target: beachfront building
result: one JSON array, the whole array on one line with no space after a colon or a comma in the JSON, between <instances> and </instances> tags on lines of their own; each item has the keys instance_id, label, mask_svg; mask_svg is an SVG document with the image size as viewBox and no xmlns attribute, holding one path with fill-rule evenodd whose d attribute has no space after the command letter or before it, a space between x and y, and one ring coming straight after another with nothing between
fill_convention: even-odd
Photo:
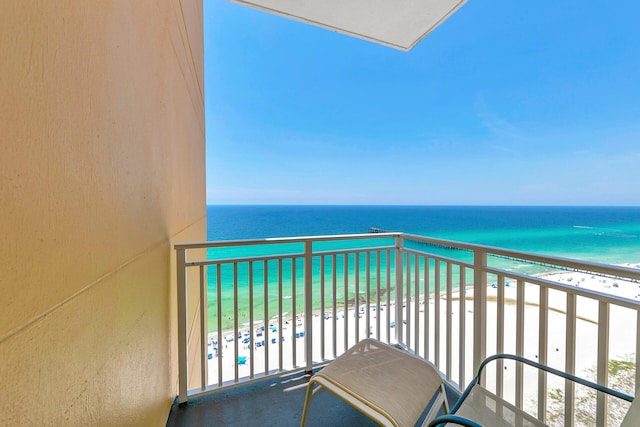
<instances>
[{"instance_id":1,"label":"beachfront building","mask_svg":"<svg viewBox=\"0 0 640 427\"><path fill-rule=\"evenodd\" d=\"M280 309L270 324L262 313L253 310L246 329L236 313L230 327L209 338L203 313L208 309L200 295L201 276L197 265L187 270L174 250L175 243L206 240L205 201L202 1L198 0L169 0L142 2L85 2L64 0L40 3L12 1L0 3L0 89L0 172L1 237L0 386L6 396L0 404L1 425L164 425L177 393L183 401L196 397L187 390L205 391L237 384L240 378L258 379L256 358L269 367L268 351L296 343L296 352L274 354L270 361L291 364L293 373L316 367L352 343L347 333L337 336L338 322L361 318L342 303L342 318L336 300L348 301L360 291L345 287L341 295L333 294L325 316L327 347L310 345L325 332L313 329L314 300L309 299L297 315ZM363 315L362 325L387 341L404 341L419 349L420 305L428 302L409 292L415 284L407 270L386 268L382 286L388 286L384 298L394 294L393 318ZM475 257L467 276L476 282L474 306L458 312L475 323L477 333L464 344L475 347L473 356L461 358L465 351L451 343L443 346L443 370L448 377L488 353L486 321L479 312L488 287L483 255ZM408 38L391 39L385 44L409 48L458 6L453 6ZM391 303L365 297L364 313L390 313ZM524 289L524 279L495 272L498 302L505 282L522 283L512 289ZM233 356L230 378L222 377L217 348ZM390 252L404 269L405 246L395 241ZM255 321L263 319L265 345L255 346ZM609 266L594 269L633 279L636 273ZM202 247L189 248L191 260L202 258ZM249 329L248 359L239 354ZM452 326L441 337L446 341L454 337ZM556 286L534 278L540 289ZM598 332L598 341L606 345L608 333ZM380 238L401 239L407 236L380 234ZM595 301L603 307L616 302L606 299ZM294 410L302 410L302 402L291 401ZM445 295L454 295L452 286L442 288ZM608 363L605 350L597 366ZM523 324L517 323L519 337L523 338ZM439 267L446 276L451 263ZM445 299L442 314L451 312ZM515 307L530 307L522 299ZM403 286L385 285L389 279ZM578 318L574 312L566 325ZM379 40L375 33L364 38ZM294 308L297 294L290 295ZM383 297L378 288L374 298ZM562 336L573 337L570 329Z\"/></svg>"},{"instance_id":2,"label":"beachfront building","mask_svg":"<svg viewBox=\"0 0 640 427\"><path fill-rule=\"evenodd\" d=\"M4 396L0 405L0 425L143 426L164 425L176 392L176 318L172 243L205 239L205 199L202 0L86 2L62 0L45 2L3 1L0 5L0 204L2 211L0 223L0 387Z\"/></svg>"}]
</instances>

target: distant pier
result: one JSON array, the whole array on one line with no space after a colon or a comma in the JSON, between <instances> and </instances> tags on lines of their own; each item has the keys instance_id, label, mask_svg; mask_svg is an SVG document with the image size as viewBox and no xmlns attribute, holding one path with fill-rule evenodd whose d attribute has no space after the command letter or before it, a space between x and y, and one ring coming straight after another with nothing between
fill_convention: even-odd
<instances>
[{"instance_id":1,"label":"distant pier","mask_svg":"<svg viewBox=\"0 0 640 427\"><path fill-rule=\"evenodd\" d=\"M371 233L385 233L390 232L381 228L375 227L369 227L368 232Z\"/></svg>"}]
</instances>

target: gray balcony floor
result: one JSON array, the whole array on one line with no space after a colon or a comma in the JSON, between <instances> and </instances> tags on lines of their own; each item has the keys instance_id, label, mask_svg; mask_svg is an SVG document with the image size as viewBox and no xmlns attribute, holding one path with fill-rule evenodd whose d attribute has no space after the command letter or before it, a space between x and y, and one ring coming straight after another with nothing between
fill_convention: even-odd
<instances>
[{"instance_id":1,"label":"gray balcony floor","mask_svg":"<svg viewBox=\"0 0 640 427\"><path fill-rule=\"evenodd\" d=\"M306 389L309 377L300 372L262 380L194 399L183 405L173 404L167 423L167 427L208 426L299 426L302 414ZM308 414L307 425L311 427L318 426L326 427L337 426L377 426L377 424L329 392L323 391L314 396ZM458 396L448 389L448 393L454 402Z\"/></svg>"}]
</instances>

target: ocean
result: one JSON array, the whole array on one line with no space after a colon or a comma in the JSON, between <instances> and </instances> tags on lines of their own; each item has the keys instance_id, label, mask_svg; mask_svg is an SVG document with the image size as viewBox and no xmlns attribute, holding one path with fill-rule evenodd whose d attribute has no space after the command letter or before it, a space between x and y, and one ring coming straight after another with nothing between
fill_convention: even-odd
<instances>
[{"instance_id":1,"label":"ocean","mask_svg":"<svg viewBox=\"0 0 640 427\"><path fill-rule=\"evenodd\" d=\"M389 231L401 232L458 241L610 264L640 263L640 207L575 207L469 206L294 206L287 205L225 206L209 205L207 209L207 237L209 241L226 240L259 239L263 238L367 233L373 227ZM227 328L231 319L227 308L233 306L233 287L228 268L223 273L222 287L223 309ZM241 268L238 272L240 286L238 303L241 316L246 316L249 303L246 296L248 270ZM256 247L242 247L229 251L223 251L221 256L210 250L209 256L239 257L255 255ZM269 270L269 312L277 305L278 299L273 268ZM216 273L210 269L208 275L209 301L216 299ZM286 246L264 246L258 249L262 255L286 251ZM209 309L209 328L216 324L217 314L211 302ZM261 265L257 265L253 273L258 281L263 273ZM253 302L256 312L262 310L262 302L258 299ZM290 266L285 264L284 275L286 280L290 278ZM526 267L518 272L533 274L536 270L527 271ZM340 242L333 242L331 249L337 248ZM303 301L300 294L298 305ZM349 275L354 273L351 265Z\"/></svg>"},{"instance_id":2,"label":"ocean","mask_svg":"<svg viewBox=\"0 0 640 427\"><path fill-rule=\"evenodd\" d=\"M459 241L598 262L615 264L640 262L640 207L566 207L482 206L277 206L219 206L209 205L207 209L207 240L225 240L360 233L367 233L370 227Z\"/></svg>"}]
</instances>

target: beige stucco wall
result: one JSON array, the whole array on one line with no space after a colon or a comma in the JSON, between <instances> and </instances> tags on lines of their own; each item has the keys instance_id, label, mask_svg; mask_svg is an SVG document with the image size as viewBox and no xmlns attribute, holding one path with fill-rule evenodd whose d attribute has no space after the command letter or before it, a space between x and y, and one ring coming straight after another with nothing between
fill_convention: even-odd
<instances>
[{"instance_id":1,"label":"beige stucco wall","mask_svg":"<svg viewBox=\"0 0 640 427\"><path fill-rule=\"evenodd\" d=\"M175 300L172 242L205 240L205 198L202 0L104 0L96 1L56 0L9 0L0 2L0 389L0 425L164 425L176 389Z\"/></svg>"}]
</instances>

